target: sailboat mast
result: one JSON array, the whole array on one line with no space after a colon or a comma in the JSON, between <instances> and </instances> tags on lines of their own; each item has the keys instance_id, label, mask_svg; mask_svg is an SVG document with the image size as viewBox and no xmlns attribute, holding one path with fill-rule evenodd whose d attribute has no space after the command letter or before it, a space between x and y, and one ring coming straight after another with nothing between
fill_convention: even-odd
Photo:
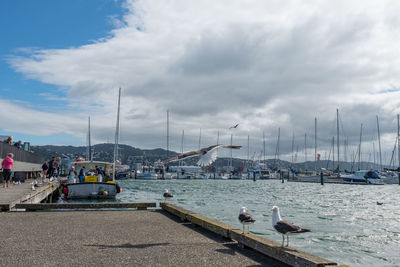
<instances>
[{"instance_id":1,"label":"sailboat mast","mask_svg":"<svg viewBox=\"0 0 400 267\"><path fill-rule=\"evenodd\" d=\"M91 144L91 133L90 129L91 131L90 126L90 115L88 118L88 160L90 161L94 160L92 159Z\"/></svg>"},{"instance_id":2,"label":"sailboat mast","mask_svg":"<svg viewBox=\"0 0 400 267\"><path fill-rule=\"evenodd\" d=\"M340 157L339 149L340 145L339 136L339 112L337 108L337 164L338 174L340 169L339 162L339 155Z\"/></svg>"},{"instance_id":3,"label":"sailboat mast","mask_svg":"<svg viewBox=\"0 0 400 267\"><path fill-rule=\"evenodd\" d=\"M230 150L230 171L232 168L232 147ZM231 147L232 145L233 139L232 141L233 137L233 134L232 133L230 139L230 143Z\"/></svg>"},{"instance_id":4,"label":"sailboat mast","mask_svg":"<svg viewBox=\"0 0 400 267\"><path fill-rule=\"evenodd\" d=\"M375 158L376 154L375 147L375 142L373 142L373 153L374 167L373 169L377 168L376 167L376 156Z\"/></svg>"},{"instance_id":5,"label":"sailboat mast","mask_svg":"<svg viewBox=\"0 0 400 267\"><path fill-rule=\"evenodd\" d=\"M305 132L304 139L304 156L305 168L307 171L307 135Z\"/></svg>"},{"instance_id":6,"label":"sailboat mast","mask_svg":"<svg viewBox=\"0 0 400 267\"><path fill-rule=\"evenodd\" d=\"M399 114L397 114L397 131L398 147L398 153L399 169L400 171L400 121Z\"/></svg>"},{"instance_id":7,"label":"sailboat mast","mask_svg":"<svg viewBox=\"0 0 400 267\"><path fill-rule=\"evenodd\" d=\"M362 135L362 131L363 125L361 122L360 133L359 147L358 152L358 169L361 170L361 151Z\"/></svg>"},{"instance_id":8,"label":"sailboat mast","mask_svg":"<svg viewBox=\"0 0 400 267\"><path fill-rule=\"evenodd\" d=\"M280 144L280 128L278 128L278 134L277 149L276 151L277 157L278 162L279 160L280 154L279 156L280 152L279 148Z\"/></svg>"},{"instance_id":9,"label":"sailboat mast","mask_svg":"<svg viewBox=\"0 0 400 267\"><path fill-rule=\"evenodd\" d=\"M263 161L265 165L266 163L266 142L265 137L265 133L263 130Z\"/></svg>"},{"instance_id":10,"label":"sailboat mast","mask_svg":"<svg viewBox=\"0 0 400 267\"><path fill-rule=\"evenodd\" d=\"M317 119L315 116L315 146L314 144L315 148L315 172L317 169Z\"/></svg>"},{"instance_id":11,"label":"sailboat mast","mask_svg":"<svg viewBox=\"0 0 400 267\"><path fill-rule=\"evenodd\" d=\"M201 129L200 127L199 140L198 148L200 151L201 147Z\"/></svg>"},{"instance_id":12,"label":"sailboat mast","mask_svg":"<svg viewBox=\"0 0 400 267\"><path fill-rule=\"evenodd\" d=\"M292 161L291 159L292 163L293 166L294 162L294 132L293 130L292 141L292 153L291 157L292 155Z\"/></svg>"},{"instance_id":13,"label":"sailboat mast","mask_svg":"<svg viewBox=\"0 0 400 267\"><path fill-rule=\"evenodd\" d=\"M382 170L382 162L381 149L380 134L379 122L378 115L376 115L377 124L378 136L379 152L380 163L379 170Z\"/></svg>"},{"instance_id":14,"label":"sailboat mast","mask_svg":"<svg viewBox=\"0 0 400 267\"><path fill-rule=\"evenodd\" d=\"M247 166L249 166L249 162L250 148L250 138L248 134L247 143Z\"/></svg>"},{"instance_id":15,"label":"sailboat mast","mask_svg":"<svg viewBox=\"0 0 400 267\"><path fill-rule=\"evenodd\" d=\"M167 110L167 158L169 158L169 110Z\"/></svg>"},{"instance_id":16,"label":"sailboat mast","mask_svg":"<svg viewBox=\"0 0 400 267\"><path fill-rule=\"evenodd\" d=\"M113 174L113 181L115 181L115 176L116 172L115 168L116 162L118 158L118 151L119 133L119 128L120 110L120 102L121 92L121 88L119 88L118 101L117 118L115 135L115 139L114 154Z\"/></svg>"}]
</instances>

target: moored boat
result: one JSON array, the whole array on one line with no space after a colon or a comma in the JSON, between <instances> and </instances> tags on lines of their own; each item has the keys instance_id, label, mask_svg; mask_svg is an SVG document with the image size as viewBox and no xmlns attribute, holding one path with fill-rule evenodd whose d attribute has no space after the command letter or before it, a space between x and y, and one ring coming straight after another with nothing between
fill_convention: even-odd
<instances>
[{"instance_id":1,"label":"moored boat","mask_svg":"<svg viewBox=\"0 0 400 267\"><path fill-rule=\"evenodd\" d=\"M112 178L113 163L104 162L98 161L77 161L70 164L79 172L82 168L85 174L82 180L76 179L75 178L75 182L69 180L69 182L64 185L62 191L66 199L110 199L115 198L117 194L121 191L119 184Z\"/></svg>"}]
</instances>

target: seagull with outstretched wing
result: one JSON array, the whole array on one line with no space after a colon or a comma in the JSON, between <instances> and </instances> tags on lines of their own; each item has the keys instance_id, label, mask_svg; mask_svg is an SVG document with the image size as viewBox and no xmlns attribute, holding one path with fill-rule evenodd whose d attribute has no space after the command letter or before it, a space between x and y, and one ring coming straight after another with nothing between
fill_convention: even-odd
<instances>
[{"instance_id":1,"label":"seagull with outstretched wing","mask_svg":"<svg viewBox=\"0 0 400 267\"><path fill-rule=\"evenodd\" d=\"M240 125L238 124L235 125L228 128L231 129L235 128L233 129L235 129Z\"/></svg>"},{"instance_id":2,"label":"seagull with outstretched wing","mask_svg":"<svg viewBox=\"0 0 400 267\"><path fill-rule=\"evenodd\" d=\"M227 145L214 145L195 151L187 152L166 160L161 163L166 164L170 162L179 161L188 158L196 156L200 156L200 158L198 162L197 161L197 165L202 166L207 166L214 162L217 158L217 148L239 149L241 148L241 146Z\"/></svg>"}]
</instances>

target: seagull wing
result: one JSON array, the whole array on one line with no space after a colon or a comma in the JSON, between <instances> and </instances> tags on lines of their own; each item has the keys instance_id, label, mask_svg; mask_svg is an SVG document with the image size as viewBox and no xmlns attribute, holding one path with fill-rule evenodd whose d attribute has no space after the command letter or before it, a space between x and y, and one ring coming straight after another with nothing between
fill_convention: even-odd
<instances>
[{"instance_id":1,"label":"seagull wing","mask_svg":"<svg viewBox=\"0 0 400 267\"><path fill-rule=\"evenodd\" d=\"M210 164L214 161L216 160L217 154L215 150L216 149L220 147L222 148L239 149L242 147L240 146L220 145L214 145L195 151L187 152L172 158L166 160L162 162L162 164L166 164L170 162L179 161L188 158L196 156L200 156L205 158L204 159L200 158L198 165L202 166L206 166ZM215 151L215 153L211 153L210 155L206 155L209 153Z\"/></svg>"},{"instance_id":2,"label":"seagull wing","mask_svg":"<svg viewBox=\"0 0 400 267\"><path fill-rule=\"evenodd\" d=\"M217 158L217 150L215 149L213 149L209 151L202 155L197 163L197 165L202 166L207 166L214 162Z\"/></svg>"},{"instance_id":3,"label":"seagull wing","mask_svg":"<svg viewBox=\"0 0 400 267\"><path fill-rule=\"evenodd\" d=\"M246 213L241 213L238 218L241 223L251 223L255 222L255 220L249 213L245 212Z\"/></svg>"},{"instance_id":4,"label":"seagull wing","mask_svg":"<svg viewBox=\"0 0 400 267\"><path fill-rule=\"evenodd\" d=\"M274 228L279 232L283 234L290 233L295 233L310 232L310 230L301 228L302 227L292 224L292 223L281 220L280 222L279 220L275 226L274 224Z\"/></svg>"}]
</instances>

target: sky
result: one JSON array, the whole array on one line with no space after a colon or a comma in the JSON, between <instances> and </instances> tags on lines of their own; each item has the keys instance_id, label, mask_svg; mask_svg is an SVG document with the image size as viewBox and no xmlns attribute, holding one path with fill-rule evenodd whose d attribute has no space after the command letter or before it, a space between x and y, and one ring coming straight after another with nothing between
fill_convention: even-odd
<instances>
[{"instance_id":1,"label":"sky","mask_svg":"<svg viewBox=\"0 0 400 267\"><path fill-rule=\"evenodd\" d=\"M92 143L113 142L116 122L118 88L122 87L120 142L141 148L166 148L167 109L169 113L170 150L181 151L182 130L184 130L184 151L198 149L201 129L200 147L216 144L219 133L219 143L229 144L231 134L234 144L244 147L233 156L259 158L263 149L263 132L266 140L266 153L268 158L275 157L279 131L279 158L291 160L293 150L297 152L297 161L310 160L314 160L315 129L314 124L317 117L317 151L324 160L331 152L333 136L337 140L337 110L339 110L339 128L340 158L349 160L358 149L362 124L362 159L372 161L379 148L377 125L377 115L379 120L382 161L389 162L396 141L397 131L397 115L400 111L400 56L398 52L400 37L400 1L336 1L254 0L250 1L226 0L210 1L158 0L85 0L51 1L6 0L0 2L0 127L0 135L12 135L17 140L30 141L32 145L86 145L88 116L91 120ZM235 124L240 124L236 129L228 129Z\"/></svg>"}]
</instances>

